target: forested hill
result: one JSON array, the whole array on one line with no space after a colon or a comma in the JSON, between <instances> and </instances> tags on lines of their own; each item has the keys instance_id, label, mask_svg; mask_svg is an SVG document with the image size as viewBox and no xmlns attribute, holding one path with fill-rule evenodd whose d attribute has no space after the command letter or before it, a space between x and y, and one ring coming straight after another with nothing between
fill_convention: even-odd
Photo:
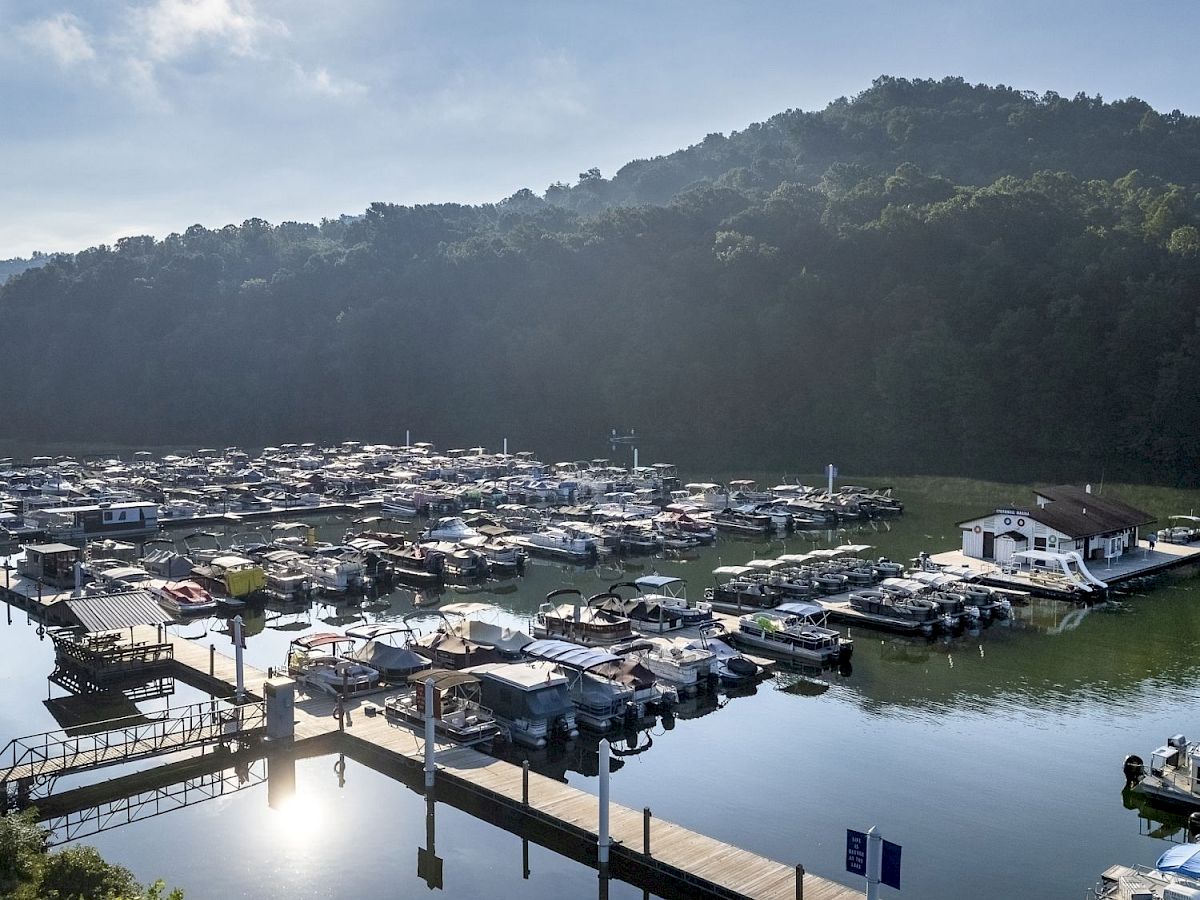
<instances>
[{"instance_id":1,"label":"forested hill","mask_svg":"<svg viewBox=\"0 0 1200 900\"><path fill-rule=\"evenodd\" d=\"M846 471L963 473L1015 479L1143 478L1196 484L1200 426L1200 200L1200 133L1194 117L1157 113L1140 101L1035 96L1006 88L888 79L816 113L789 112L729 137L714 136L668 157L629 164L609 181L590 171L577 183L478 207L373 205L361 216L273 226L258 219L212 231L197 225L159 241L144 236L52 259L0 286L0 321L8 338L0 363L0 411L7 435L31 441L249 445L308 439L402 440L405 428L437 443L512 442L555 456L607 455L603 437L611 426L644 432L643 457L672 459L696 472L738 467L810 472L832 458Z\"/></svg>"}]
</instances>

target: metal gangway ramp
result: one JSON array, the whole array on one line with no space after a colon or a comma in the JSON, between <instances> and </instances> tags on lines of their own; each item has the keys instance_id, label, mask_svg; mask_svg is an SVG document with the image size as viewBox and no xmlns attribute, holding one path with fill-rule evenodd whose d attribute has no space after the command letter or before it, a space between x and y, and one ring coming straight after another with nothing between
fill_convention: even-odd
<instances>
[{"instance_id":1,"label":"metal gangway ramp","mask_svg":"<svg viewBox=\"0 0 1200 900\"><path fill-rule=\"evenodd\" d=\"M209 701L188 706L97 723L98 731L84 734L72 734L59 730L14 739L0 751L0 800L19 807L25 805L36 788L46 789L62 776L218 743L251 741L265 732L265 712L263 702L254 702L238 706Z\"/></svg>"}]
</instances>

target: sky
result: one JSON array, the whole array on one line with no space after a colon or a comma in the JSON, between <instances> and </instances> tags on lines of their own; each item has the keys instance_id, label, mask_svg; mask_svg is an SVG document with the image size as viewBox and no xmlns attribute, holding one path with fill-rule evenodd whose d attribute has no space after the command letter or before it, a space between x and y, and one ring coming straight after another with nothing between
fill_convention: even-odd
<instances>
[{"instance_id":1,"label":"sky","mask_svg":"<svg viewBox=\"0 0 1200 900\"><path fill-rule=\"evenodd\" d=\"M0 0L0 259L42 251L76 250L129 235L181 232L194 223L214 228L256 217L276 223L359 213L371 202L495 202L525 187L540 193L554 181L572 182L592 166L608 177L628 161L663 154L792 108L815 109L865 89L879 74L939 78L946 75L1043 92L1142 98L1161 110L1200 114L1200 56L1194 49L1200 6L1192 3L1036 2L740 2L729 0L571 2L354 0Z\"/></svg>"}]
</instances>

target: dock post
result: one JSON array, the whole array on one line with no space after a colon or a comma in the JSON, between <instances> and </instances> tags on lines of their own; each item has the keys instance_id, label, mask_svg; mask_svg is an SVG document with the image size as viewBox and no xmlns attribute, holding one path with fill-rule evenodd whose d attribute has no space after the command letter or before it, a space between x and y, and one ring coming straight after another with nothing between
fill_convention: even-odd
<instances>
[{"instance_id":1,"label":"dock post","mask_svg":"<svg viewBox=\"0 0 1200 900\"><path fill-rule=\"evenodd\" d=\"M522 804L527 807L529 804L529 779L530 765L527 758L522 764Z\"/></svg>"},{"instance_id":2,"label":"dock post","mask_svg":"<svg viewBox=\"0 0 1200 900\"><path fill-rule=\"evenodd\" d=\"M878 900L882 857L882 839L874 825L867 831L866 877L867 887L866 896L867 900Z\"/></svg>"},{"instance_id":3,"label":"dock post","mask_svg":"<svg viewBox=\"0 0 1200 900\"><path fill-rule=\"evenodd\" d=\"M643 851L646 856L651 856L651 842L650 838L651 822L651 811L649 807L644 807L643 813L644 817L643 826L644 849Z\"/></svg>"},{"instance_id":4,"label":"dock post","mask_svg":"<svg viewBox=\"0 0 1200 900\"><path fill-rule=\"evenodd\" d=\"M215 644L210 643L209 674L211 678L215 675Z\"/></svg>"},{"instance_id":5,"label":"dock post","mask_svg":"<svg viewBox=\"0 0 1200 900\"><path fill-rule=\"evenodd\" d=\"M434 680L430 678L424 681L425 752L424 767L424 782L427 790L432 789L434 785L436 768L435 755L434 684Z\"/></svg>"},{"instance_id":6,"label":"dock post","mask_svg":"<svg viewBox=\"0 0 1200 900\"><path fill-rule=\"evenodd\" d=\"M804 890L803 880L805 874L805 870L803 864L797 864L795 868L796 883L795 894L796 900L803 900Z\"/></svg>"},{"instance_id":7,"label":"dock post","mask_svg":"<svg viewBox=\"0 0 1200 900\"><path fill-rule=\"evenodd\" d=\"M609 831L610 769L610 745L608 739L602 739L599 745L599 811L598 834L598 860L601 878L607 877L608 871L610 838Z\"/></svg>"},{"instance_id":8,"label":"dock post","mask_svg":"<svg viewBox=\"0 0 1200 900\"><path fill-rule=\"evenodd\" d=\"M245 696L243 654L243 620L240 614L233 618L233 637L235 645L236 691L235 697L238 703L243 703Z\"/></svg>"}]
</instances>

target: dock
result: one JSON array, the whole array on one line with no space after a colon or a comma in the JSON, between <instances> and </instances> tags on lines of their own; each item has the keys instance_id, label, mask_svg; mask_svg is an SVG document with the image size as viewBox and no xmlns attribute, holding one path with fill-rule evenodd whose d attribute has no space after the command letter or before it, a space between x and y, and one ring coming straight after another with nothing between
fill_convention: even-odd
<instances>
[{"instance_id":1,"label":"dock","mask_svg":"<svg viewBox=\"0 0 1200 900\"><path fill-rule=\"evenodd\" d=\"M1141 578L1152 577L1186 566L1200 564L1200 544L1177 544L1158 542L1152 551L1147 541L1143 540L1138 543L1138 549L1125 554L1114 561L1087 561L1088 568L1096 578L1106 583L1110 589ZM1099 598L1096 593L1067 591L1053 581L1031 577L1029 570L1007 570L993 561L966 556L960 549L930 555L930 561L940 566L964 567L976 575L981 583L991 586L1021 591L1036 595L1081 602Z\"/></svg>"},{"instance_id":2,"label":"dock","mask_svg":"<svg viewBox=\"0 0 1200 900\"><path fill-rule=\"evenodd\" d=\"M665 897L773 900L859 900L861 892L693 831L643 811L610 802L610 875ZM544 846L598 868L598 799L595 795L470 748L439 742L436 751L436 797ZM294 709L294 737L288 757L340 753L423 791L424 738L405 725L390 721L381 709L386 693L344 701L345 719L339 722L335 697L298 696ZM189 639L162 633L154 626L137 626L130 633L129 643L160 643L171 647L164 664L182 681L231 697L236 679L235 660ZM240 753L261 734L262 704L256 700L239 708L252 710L249 716L239 714L232 727L228 710L214 712L218 718L202 718L189 738L191 745L211 744L221 726L238 741ZM38 777L55 776L55 766L75 772L84 767L68 753L38 764ZM152 768L121 777L132 791L156 785L164 779ZM262 697L268 673L244 666L244 683L249 697ZM27 769L6 769L7 760L0 760L0 784L28 775ZM176 729L159 727L165 743L177 748ZM129 742L91 737L91 742L119 748ZM209 752L215 772L227 757ZM63 807L52 793L45 801L52 810ZM103 763L116 763L119 750L111 750ZM141 759L148 755L144 745L133 744ZM202 710L187 710L187 716L201 716Z\"/></svg>"}]
</instances>

